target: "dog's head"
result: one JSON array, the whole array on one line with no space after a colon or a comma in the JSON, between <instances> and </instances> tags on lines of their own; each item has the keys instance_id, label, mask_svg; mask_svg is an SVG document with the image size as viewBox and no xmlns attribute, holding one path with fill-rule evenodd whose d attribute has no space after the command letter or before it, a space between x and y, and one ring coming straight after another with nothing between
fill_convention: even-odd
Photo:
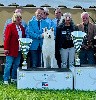
<instances>
[{"instance_id":1,"label":"dog's head","mask_svg":"<svg viewBox=\"0 0 96 100\"><path fill-rule=\"evenodd\" d=\"M43 30L44 34L44 38L53 39L54 39L54 29L52 28L51 27L49 31L47 28L44 28Z\"/></svg>"}]
</instances>

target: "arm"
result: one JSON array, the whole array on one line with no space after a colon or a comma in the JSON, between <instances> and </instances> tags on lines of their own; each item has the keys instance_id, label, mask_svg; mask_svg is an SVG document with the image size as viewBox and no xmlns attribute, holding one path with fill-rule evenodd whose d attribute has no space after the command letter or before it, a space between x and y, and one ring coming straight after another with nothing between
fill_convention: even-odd
<instances>
[{"instance_id":1,"label":"arm","mask_svg":"<svg viewBox=\"0 0 96 100\"><path fill-rule=\"evenodd\" d=\"M94 31L94 36L96 36L96 25L94 23L94 26L93 30L94 28L93 33Z\"/></svg>"},{"instance_id":2,"label":"arm","mask_svg":"<svg viewBox=\"0 0 96 100\"><path fill-rule=\"evenodd\" d=\"M4 46L5 55L8 55L9 51L10 40L11 36L11 27L9 26L7 26L5 31L5 35Z\"/></svg>"},{"instance_id":3,"label":"arm","mask_svg":"<svg viewBox=\"0 0 96 100\"><path fill-rule=\"evenodd\" d=\"M35 25L34 21L30 21L29 23L26 31L27 32L26 36L27 34L27 37L37 39L41 39L42 38L42 34L38 34L37 31L39 32L39 31L34 29L37 28L33 25Z\"/></svg>"},{"instance_id":4,"label":"arm","mask_svg":"<svg viewBox=\"0 0 96 100\"><path fill-rule=\"evenodd\" d=\"M52 27L54 28L54 36L56 36L56 28L57 24L56 26L55 21L54 23L52 19L51 26Z\"/></svg>"}]
</instances>

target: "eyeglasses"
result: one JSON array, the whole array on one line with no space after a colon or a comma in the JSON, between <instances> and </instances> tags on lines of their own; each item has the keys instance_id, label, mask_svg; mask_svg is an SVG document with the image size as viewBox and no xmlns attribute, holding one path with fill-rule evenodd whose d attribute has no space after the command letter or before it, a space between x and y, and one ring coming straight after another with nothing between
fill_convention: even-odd
<instances>
[{"instance_id":1,"label":"eyeglasses","mask_svg":"<svg viewBox=\"0 0 96 100\"><path fill-rule=\"evenodd\" d=\"M56 12L55 14L62 13L60 12Z\"/></svg>"},{"instance_id":2,"label":"eyeglasses","mask_svg":"<svg viewBox=\"0 0 96 100\"><path fill-rule=\"evenodd\" d=\"M18 16L14 18L18 18L22 19L22 17L21 16Z\"/></svg>"},{"instance_id":3,"label":"eyeglasses","mask_svg":"<svg viewBox=\"0 0 96 100\"><path fill-rule=\"evenodd\" d=\"M88 19L88 17L84 17L81 19Z\"/></svg>"}]
</instances>

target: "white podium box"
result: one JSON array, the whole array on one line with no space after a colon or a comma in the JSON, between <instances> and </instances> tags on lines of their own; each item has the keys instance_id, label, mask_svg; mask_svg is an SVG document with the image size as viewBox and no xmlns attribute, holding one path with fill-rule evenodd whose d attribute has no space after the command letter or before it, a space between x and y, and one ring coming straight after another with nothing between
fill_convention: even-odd
<instances>
[{"instance_id":1,"label":"white podium box","mask_svg":"<svg viewBox=\"0 0 96 100\"><path fill-rule=\"evenodd\" d=\"M74 80L74 89L85 90L85 91L88 90L92 91L96 90L96 64L95 66L89 65L84 65L80 67L75 67Z\"/></svg>"},{"instance_id":2,"label":"white podium box","mask_svg":"<svg viewBox=\"0 0 96 100\"><path fill-rule=\"evenodd\" d=\"M17 88L20 89L24 89L28 88L32 89L30 88L39 89L73 89L73 77L72 72L68 69L61 69L57 68L59 69L54 68L50 69L44 68L39 68L31 69L23 70L19 68L17 72Z\"/></svg>"}]
</instances>

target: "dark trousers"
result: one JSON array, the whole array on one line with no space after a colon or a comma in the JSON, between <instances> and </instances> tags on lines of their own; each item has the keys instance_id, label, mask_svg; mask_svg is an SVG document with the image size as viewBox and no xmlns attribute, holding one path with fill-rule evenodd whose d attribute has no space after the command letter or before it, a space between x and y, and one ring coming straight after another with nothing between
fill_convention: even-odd
<instances>
[{"instance_id":1,"label":"dark trousers","mask_svg":"<svg viewBox=\"0 0 96 100\"><path fill-rule=\"evenodd\" d=\"M58 67L61 68L61 56L60 51L56 51L55 53L55 57L57 61Z\"/></svg>"},{"instance_id":2,"label":"dark trousers","mask_svg":"<svg viewBox=\"0 0 96 100\"><path fill-rule=\"evenodd\" d=\"M95 64L94 57L94 51L92 49L88 50L84 50L86 49L82 50L81 49L79 56L80 60L80 64Z\"/></svg>"},{"instance_id":3,"label":"dark trousers","mask_svg":"<svg viewBox=\"0 0 96 100\"><path fill-rule=\"evenodd\" d=\"M20 63L19 67L22 67L22 64L24 60L22 53L21 56Z\"/></svg>"},{"instance_id":4,"label":"dark trousers","mask_svg":"<svg viewBox=\"0 0 96 100\"><path fill-rule=\"evenodd\" d=\"M31 56L31 63L33 68L40 67L41 67L41 47L39 46L37 50L30 50Z\"/></svg>"}]
</instances>

